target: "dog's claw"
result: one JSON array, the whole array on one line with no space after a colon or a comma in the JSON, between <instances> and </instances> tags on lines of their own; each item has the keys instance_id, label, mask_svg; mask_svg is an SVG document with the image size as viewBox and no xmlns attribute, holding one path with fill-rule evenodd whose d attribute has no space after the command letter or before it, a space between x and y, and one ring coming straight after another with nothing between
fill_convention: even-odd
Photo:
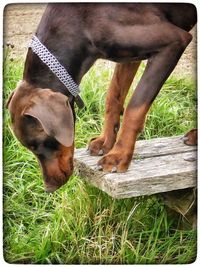
<instances>
[{"instance_id":1,"label":"dog's claw","mask_svg":"<svg viewBox=\"0 0 200 267\"><path fill-rule=\"evenodd\" d=\"M117 168L118 167L114 166L111 171L111 173L113 173L117 172Z\"/></svg>"},{"instance_id":2,"label":"dog's claw","mask_svg":"<svg viewBox=\"0 0 200 267\"><path fill-rule=\"evenodd\" d=\"M98 155L101 156L105 153L104 152L101 148L101 150L99 150Z\"/></svg>"},{"instance_id":3,"label":"dog's claw","mask_svg":"<svg viewBox=\"0 0 200 267\"><path fill-rule=\"evenodd\" d=\"M99 171L102 171L103 169L104 168L100 165L98 165L95 169Z\"/></svg>"},{"instance_id":4,"label":"dog's claw","mask_svg":"<svg viewBox=\"0 0 200 267\"><path fill-rule=\"evenodd\" d=\"M190 139L186 136L183 136L181 139L184 141L188 141Z\"/></svg>"}]
</instances>

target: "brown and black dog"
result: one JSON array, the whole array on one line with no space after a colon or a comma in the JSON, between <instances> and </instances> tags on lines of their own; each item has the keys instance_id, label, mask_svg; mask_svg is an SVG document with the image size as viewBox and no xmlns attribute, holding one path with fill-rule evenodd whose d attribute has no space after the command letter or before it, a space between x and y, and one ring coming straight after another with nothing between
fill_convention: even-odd
<instances>
[{"instance_id":1,"label":"brown and black dog","mask_svg":"<svg viewBox=\"0 0 200 267\"><path fill-rule=\"evenodd\" d=\"M137 135L143 128L146 115L153 101L159 92L162 86L174 68L185 49L193 38L189 32L195 24L197 19L196 8L190 4L171 4L131 3L127 4L109 3L94 3L90 4L48 4L37 30L36 35L40 40L62 64L73 78L75 82L79 84L83 76L98 58L107 59L117 62L114 74L107 95L106 101L105 122L102 134L89 142L89 150L92 155L103 155L98 164L102 170L112 172L126 172L132 157ZM23 78L7 102L10 111L14 133L23 145L32 151L38 158L43 171L46 190L50 192L54 191L66 182L73 171L73 161L74 145L73 141L75 116L74 111L74 99L66 88L43 62L29 48L26 59ZM120 116L126 96L140 63L143 59L148 59L146 68L124 112L122 125L120 129ZM190 136L196 135L196 131L187 137L186 143L192 143Z\"/></svg>"}]
</instances>

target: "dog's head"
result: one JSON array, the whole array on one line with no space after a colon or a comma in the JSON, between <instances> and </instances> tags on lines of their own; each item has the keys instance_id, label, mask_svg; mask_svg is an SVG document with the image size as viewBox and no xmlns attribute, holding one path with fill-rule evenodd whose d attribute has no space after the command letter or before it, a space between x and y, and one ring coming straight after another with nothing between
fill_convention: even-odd
<instances>
[{"instance_id":1,"label":"dog's head","mask_svg":"<svg viewBox=\"0 0 200 267\"><path fill-rule=\"evenodd\" d=\"M32 87L27 82L23 81L18 84L18 85L15 91L13 92L8 100L7 105L11 115L12 128L16 136L22 144L34 153L38 159L42 168L46 191L53 192L61 186L66 183L73 171L74 138L74 122L73 113L67 97L59 92L54 92L49 89L44 89Z\"/></svg>"}]
</instances>

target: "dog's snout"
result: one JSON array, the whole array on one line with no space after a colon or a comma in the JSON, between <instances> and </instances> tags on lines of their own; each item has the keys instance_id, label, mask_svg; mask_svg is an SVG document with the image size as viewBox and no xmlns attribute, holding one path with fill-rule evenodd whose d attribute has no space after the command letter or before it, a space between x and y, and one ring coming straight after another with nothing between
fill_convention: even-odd
<instances>
[{"instance_id":1,"label":"dog's snout","mask_svg":"<svg viewBox=\"0 0 200 267\"><path fill-rule=\"evenodd\" d=\"M55 191L65 184L69 179L73 171L73 169L69 170L69 168L67 171L63 172L62 170L58 169L56 173L54 171L53 175L48 172L48 175L43 168L44 181L44 185L45 191L49 193L53 193Z\"/></svg>"},{"instance_id":2,"label":"dog's snout","mask_svg":"<svg viewBox=\"0 0 200 267\"><path fill-rule=\"evenodd\" d=\"M56 191L56 190L60 188L60 186L59 185L55 186L49 184L45 184L44 187L46 193L52 193Z\"/></svg>"},{"instance_id":3,"label":"dog's snout","mask_svg":"<svg viewBox=\"0 0 200 267\"><path fill-rule=\"evenodd\" d=\"M57 190L58 189L68 181L73 172L73 164L71 164L71 161L73 161L73 159L63 161L63 159L61 162L60 158L55 158L47 161L43 160L41 161L40 159L41 167L43 172L44 182L45 191L49 193L51 193Z\"/></svg>"}]
</instances>

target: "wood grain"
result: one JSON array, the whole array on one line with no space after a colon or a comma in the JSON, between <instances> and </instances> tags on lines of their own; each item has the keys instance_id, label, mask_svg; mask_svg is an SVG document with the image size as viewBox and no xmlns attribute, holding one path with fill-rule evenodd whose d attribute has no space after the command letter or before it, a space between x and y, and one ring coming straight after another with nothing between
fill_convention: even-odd
<instances>
[{"instance_id":1,"label":"wood grain","mask_svg":"<svg viewBox=\"0 0 200 267\"><path fill-rule=\"evenodd\" d=\"M196 187L197 167L197 148L192 146L187 146L183 144L180 136L176 137L160 138L144 141L137 141L135 151L129 170L125 173L105 173L96 169L96 164L100 157L94 157L90 156L86 149L77 149L75 153L75 170L77 174L88 182L107 193L114 198L126 198L153 194L192 187Z\"/></svg>"}]
</instances>

